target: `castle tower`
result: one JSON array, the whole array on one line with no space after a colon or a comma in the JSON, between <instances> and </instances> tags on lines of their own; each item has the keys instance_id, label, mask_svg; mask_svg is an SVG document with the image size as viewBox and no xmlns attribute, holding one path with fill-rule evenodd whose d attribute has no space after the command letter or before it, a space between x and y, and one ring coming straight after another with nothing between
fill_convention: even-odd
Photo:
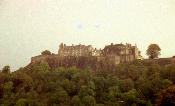
<instances>
[{"instance_id":1,"label":"castle tower","mask_svg":"<svg viewBox=\"0 0 175 106\"><path fill-rule=\"evenodd\" d=\"M58 53L58 55L62 55L64 48L64 44L62 42L59 46Z\"/></svg>"}]
</instances>

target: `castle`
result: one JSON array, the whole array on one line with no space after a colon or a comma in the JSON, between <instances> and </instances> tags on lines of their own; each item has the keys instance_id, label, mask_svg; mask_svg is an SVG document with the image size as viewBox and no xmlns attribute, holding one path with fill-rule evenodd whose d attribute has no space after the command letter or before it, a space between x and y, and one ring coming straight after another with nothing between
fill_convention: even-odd
<instances>
[{"instance_id":1,"label":"castle","mask_svg":"<svg viewBox=\"0 0 175 106\"><path fill-rule=\"evenodd\" d=\"M143 59L138 48L137 49L137 45L132 45L127 43L125 44L119 43L121 44L115 44L111 43L110 45L106 45L103 49L98 49L94 48L90 45L84 45L78 44L80 45L74 45L68 46L65 44L62 43L59 45L58 54L52 54L42 55L36 56L31 58L31 62L27 67L29 68L38 63L47 62L48 64L51 68L66 67L70 67L75 66L79 68L83 68L90 67L95 71L106 70L115 70L114 66L115 66L121 63L126 63L131 62L138 59L141 60L143 60L144 64L149 64L156 63L161 65L174 64L175 64L175 57L171 58L148 59Z\"/></svg>"},{"instance_id":2,"label":"castle","mask_svg":"<svg viewBox=\"0 0 175 106\"><path fill-rule=\"evenodd\" d=\"M65 44L62 43L59 45L58 54L42 55L36 56L31 58L31 63L27 66L31 66L37 63L43 62L47 62L51 68L54 68L62 66L64 67L68 67L75 66L79 68L84 68L82 67L90 66L95 70L103 70L107 67L111 70L113 70L111 65L117 65L117 64L130 62L138 59L142 59L142 57L140 54L140 52L136 45L134 46L130 44L125 44L119 43L121 44L115 44L111 43L110 45L106 45L103 49L98 49L94 48L90 45L84 45L78 44L80 45L74 45L68 46Z\"/></svg>"},{"instance_id":3,"label":"castle","mask_svg":"<svg viewBox=\"0 0 175 106\"><path fill-rule=\"evenodd\" d=\"M101 50L97 50L95 47L95 49L91 46L93 45L89 45L85 46L87 45L83 45L79 44L79 45L66 46L66 44L61 43L59 47L59 48L58 54L61 56L100 56L101 54Z\"/></svg>"},{"instance_id":4,"label":"castle","mask_svg":"<svg viewBox=\"0 0 175 106\"><path fill-rule=\"evenodd\" d=\"M141 53L137 47L137 45L133 46L130 44L126 43L125 45L121 43L122 44L115 44L111 43L111 45L104 46L106 47L103 49L103 56L112 57L114 57L116 60L116 64L129 62L137 59L142 59L142 57L140 53Z\"/></svg>"},{"instance_id":5,"label":"castle","mask_svg":"<svg viewBox=\"0 0 175 106\"><path fill-rule=\"evenodd\" d=\"M136 45L134 46L133 46L130 44L121 44L123 43L119 44L115 44L111 43L111 45L109 45L105 46L103 50L94 48L90 45L80 45L82 44L76 45L68 46L65 44L61 43L59 47L58 54L60 56L74 56L78 57L83 56L87 56L85 57L91 56L100 57L98 58L106 57L113 60L116 64L128 62L138 59L142 59L142 55L141 57L140 52Z\"/></svg>"}]
</instances>

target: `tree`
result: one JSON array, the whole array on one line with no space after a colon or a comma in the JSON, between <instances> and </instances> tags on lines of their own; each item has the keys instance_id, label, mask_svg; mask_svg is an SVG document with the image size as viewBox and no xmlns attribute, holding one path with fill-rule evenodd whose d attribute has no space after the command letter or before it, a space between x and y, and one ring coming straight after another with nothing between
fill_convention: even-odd
<instances>
[{"instance_id":1,"label":"tree","mask_svg":"<svg viewBox=\"0 0 175 106\"><path fill-rule=\"evenodd\" d=\"M96 102L95 98L92 96L86 96L82 98L82 101L85 106L95 106Z\"/></svg>"},{"instance_id":2,"label":"tree","mask_svg":"<svg viewBox=\"0 0 175 106\"><path fill-rule=\"evenodd\" d=\"M3 73L10 73L10 66L6 65L8 66L4 66L2 70Z\"/></svg>"},{"instance_id":3,"label":"tree","mask_svg":"<svg viewBox=\"0 0 175 106\"><path fill-rule=\"evenodd\" d=\"M70 103L69 98L69 96L65 90L61 88L57 88L59 89L57 90L52 94L51 98L51 102L52 104L56 104L60 106L64 106L69 104Z\"/></svg>"},{"instance_id":4,"label":"tree","mask_svg":"<svg viewBox=\"0 0 175 106\"><path fill-rule=\"evenodd\" d=\"M158 58L158 57L160 54L161 49L160 49L159 45L155 44L150 44L148 47L147 51L146 52L148 53L146 53L149 57L151 59Z\"/></svg>"},{"instance_id":5,"label":"tree","mask_svg":"<svg viewBox=\"0 0 175 106\"><path fill-rule=\"evenodd\" d=\"M168 87L169 88L164 89L161 91L159 93L158 97L157 97L155 105L158 106L175 106L175 84L172 85Z\"/></svg>"},{"instance_id":6,"label":"tree","mask_svg":"<svg viewBox=\"0 0 175 106\"><path fill-rule=\"evenodd\" d=\"M3 92L6 97L10 96L12 92L11 92L13 88L13 82L11 81L4 83L3 88Z\"/></svg>"},{"instance_id":7,"label":"tree","mask_svg":"<svg viewBox=\"0 0 175 106\"><path fill-rule=\"evenodd\" d=\"M129 90L129 91L124 93L123 96L124 100L128 103L126 104L132 104L136 102L137 100L138 93L136 89L131 89L133 90Z\"/></svg>"},{"instance_id":8,"label":"tree","mask_svg":"<svg viewBox=\"0 0 175 106\"><path fill-rule=\"evenodd\" d=\"M44 51L40 53L43 55L51 55L51 52L48 50L44 50Z\"/></svg>"},{"instance_id":9,"label":"tree","mask_svg":"<svg viewBox=\"0 0 175 106\"><path fill-rule=\"evenodd\" d=\"M87 96L94 96L95 94L92 88L91 90L88 86L82 85L84 86L81 86L80 90L78 95L79 95L80 98Z\"/></svg>"},{"instance_id":10,"label":"tree","mask_svg":"<svg viewBox=\"0 0 175 106\"><path fill-rule=\"evenodd\" d=\"M27 106L27 100L22 98L17 101L15 106Z\"/></svg>"},{"instance_id":11,"label":"tree","mask_svg":"<svg viewBox=\"0 0 175 106\"><path fill-rule=\"evenodd\" d=\"M134 88L134 83L132 79L128 78L128 79L121 80L120 83L120 87L121 91L126 92L127 92L132 89Z\"/></svg>"},{"instance_id":12,"label":"tree","mask_svg":"<svg viewBox=\"0 0 175 106\"><path fill-rule=\"evenodd\" d=\"M42 63L35 64L31 69L32 71L30 72L39 73L41 74L42 73L48 72L50 68L49 64L46 62L40 62Z\"/></svg>"},{"instance_id":13,"label":"tree","mask_svg":"<svg viewBox=\"0 0 175 106\"><path fill-rule=\"evenodd\" d=\"M72 106L81 106L82 105L81 100L79 97L80 96L74 96L72 99Z\"/></svg>"}]
</instances>

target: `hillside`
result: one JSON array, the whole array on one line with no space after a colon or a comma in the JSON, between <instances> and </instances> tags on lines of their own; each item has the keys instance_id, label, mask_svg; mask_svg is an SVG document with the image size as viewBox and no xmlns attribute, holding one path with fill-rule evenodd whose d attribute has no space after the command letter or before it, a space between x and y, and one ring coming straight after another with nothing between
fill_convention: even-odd
<instances>
[{"instance_id":1,"label":"hillside","mask_svg":"<svg viewBox=\"0 0 175 106\"><path fill-rule=\"evenodd\" d=\"M42 62L33 62L26 68L22 68L12 73L3 70L0 74L0 105L3 106L132 106L150 106L153 104L157 104L157 98L159 98L159 94L170 86L175 83L175 65L173 64L160 65L155 62L134 61L130 63L119 64L114 66L106 61L102 64L101 64L103 68L99 69L94 73L93 67L92 67L86 63L86 67L81 67L79 68L74 66L72 67L57 66L51 67L49 66L49 62L44 61ZM162 99L159 100L159 105L163 105L164 103ZM173 106L175 102L166 102ZM173 96L168 98L169 101L173 100ZM52 57L46 56L48 60ZM106 67L111 65L111 71L109 67Z\"/></svg>"}]
</instances>

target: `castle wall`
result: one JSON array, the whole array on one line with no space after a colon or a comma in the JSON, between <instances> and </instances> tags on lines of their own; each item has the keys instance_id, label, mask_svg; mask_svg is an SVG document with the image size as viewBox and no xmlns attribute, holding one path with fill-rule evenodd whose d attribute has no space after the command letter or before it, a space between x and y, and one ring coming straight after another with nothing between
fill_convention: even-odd
<instances>
[{"instance_id":1,"label":"castle wall","mask_svg":"<svg viewBox=\"0 0 175 106\"><path fill-rule=\"evenodd\" d=\"M83 68L90 67L94 70L105 70L107 71L108 69L113 70L115 65L120 63L120 57L118 56L113 56L109 57L103 56L81 56L77 57L73 56L67 56L51 55L43 55L39 56L33 57L31 59L31 63L27 66L30 67L38 63L45 62L49 63L48 64L51 68L64 67L70 67L75 66L79 68Z\"/></svg>"},{"instance_id":2,"label":"castle wall","mask_svg":"<svg viewBox=\"0 0 175 106\"><path fill-rule=\"evenodd\" d=\"M90 67L94 70L97 71L106 70L104 71L111 70L115 70L114 68L117 64L130 62L134 60L134 57L132 55L128 55L127 59L129 59L126 62L126 56L92 56L81 56L77 57L73 56L68 56L50 55L39 55L41 56L32 57L31 59L31 63L26 67L30 67L38 63L45 62L47 62L50 67L52 68L65 67L69 67L76 66L78 68L83 68ZM141 61L145 64L149 65L155 63L160 65L175 64L175 58L161 58L159 59L148 59Z\"/></svg>"}]
</instances>

